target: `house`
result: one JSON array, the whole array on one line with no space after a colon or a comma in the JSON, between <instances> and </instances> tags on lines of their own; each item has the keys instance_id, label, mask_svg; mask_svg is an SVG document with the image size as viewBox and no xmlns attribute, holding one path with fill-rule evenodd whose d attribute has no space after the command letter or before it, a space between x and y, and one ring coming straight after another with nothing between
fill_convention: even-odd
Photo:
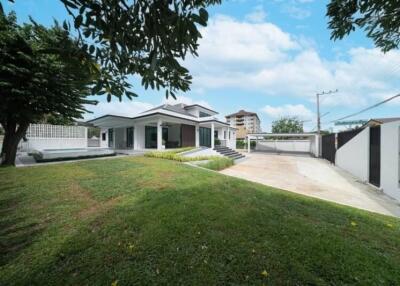
<instances>
[{"instance_id":1,"label":"house","mask_svg":"<svg viewBox=\"0 0 400 286\"><path fill-rule=\"evenodd\" d=\"M246 110L239 110L241 111L225 116L226 118L227 123L232 127L237 128L237 138L243 139L246 138L247 134L252 133L260 133L261 131L260 120L257 114L257 113L245 111Z\"/></svg>"},{"instance_id":2,"label":"house","mask_svg":"<svg viewBox=\"0 0 400 286\"><path fill-rule=\"evenodd\" d=\"M180 104L171 105L169 104L164 104L154 108L143 112L136 116L129 117L114 115L105 115L89 121L93 125L101 128L101 139L100 146L105 148L141 150L150 149L156 149L161 150L170 148L187 147L191 146L196 147L202 147L214 148L215 144L234 149L236 148L236 129L232 127L227 123L220 121L215 117L218 112L197 104L190 105Z\"/></svg>"}]
</instances>

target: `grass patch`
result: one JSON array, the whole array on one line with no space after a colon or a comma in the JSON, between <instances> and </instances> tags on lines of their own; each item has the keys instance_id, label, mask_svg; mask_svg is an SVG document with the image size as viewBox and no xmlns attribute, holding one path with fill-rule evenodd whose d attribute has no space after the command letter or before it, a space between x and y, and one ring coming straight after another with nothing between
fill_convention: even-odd
<instances>
[{"instance_id":1,"label":"grass patch","mask_svg":"<svg viewBox=\"0 0 400 286\"><path fill-rule=\"evenodd\" d=\"M23 168L0 168L0 285L109 285L116 280L121 285L355 285L397 285L400 280L400 221L397 219L302 196L181 164L173 161L142 157L119 158Z\"/></svg>"},{"instance_id":2,"label":"grass patch","mask_svg":"<svg viewBox=\"0 0 400 286\"><path fill-rule=\"evenodd\" d=\"M218 157L214 159L207 162L208 163L202 163L198 165L200 166L209 169L217 171L222 170L231 166L234 164L234 160L230 158L222 157Z\"/></svg>"}]
</instances>

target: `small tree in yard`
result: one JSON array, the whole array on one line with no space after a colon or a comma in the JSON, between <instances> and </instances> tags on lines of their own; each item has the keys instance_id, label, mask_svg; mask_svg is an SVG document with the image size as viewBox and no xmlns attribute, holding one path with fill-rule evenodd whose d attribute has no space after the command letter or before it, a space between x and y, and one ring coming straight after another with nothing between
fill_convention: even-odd
<instances>
[{"instance_id":1,"label":"small tree in yard","mask_svg":"<svg viewBox=\"0 0 400 286\"><path fill-rule=\"evenodd\" d=\"M294 117L284 117L280 119L272 122L272 133L302 133L303 131L303 123L298 118Z\"/></svg>"},{"instance_id":2,"label":"small tree in yard","mask_svg":"<svg viewBox=\"0 0 400 286\"><path fill-rule=\"evenodd\" d=\"M21 139L25 134L29 124L42 120L46 116L61 116L66 119L73 118L80 118L85 109L83 104L92 104L96 102L85 99L90 93L89 85L93 83L93 77L97 74L92 70L94 65L91 59L79 49L75 41L71 39L65 30L57 26L49 30L36 24L20 26L16 24L16 18L14 14L6 16L0 12L0 123L6 131L1 152L1 165L15 165L17 147ZM69 53L58 53L60 49Z\"/></svg>"}]
</instances>

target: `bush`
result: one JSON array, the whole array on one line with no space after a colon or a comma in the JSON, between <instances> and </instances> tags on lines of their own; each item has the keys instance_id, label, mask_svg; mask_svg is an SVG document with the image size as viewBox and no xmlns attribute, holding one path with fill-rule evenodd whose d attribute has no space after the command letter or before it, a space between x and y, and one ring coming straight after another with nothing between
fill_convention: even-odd
<instances>
[{"instance_id":1,"label":"bush","mask_svg":"<svg viewBox=\"0 0 400 286\"><path fill-rule=\"evenodd\" d=\"M238 139L236 142L236 148L239 149L247 149L247 140ZM250 148L253 149L256 147L256 141L252 140L250 142Z\"/></svg>"},{"instance_id":2,"label":"bush","mask_svg":"<svg viewBox=\"0 0 400 286\"><path fill-rule=\"evenodd\" d=\"M215 146L220 146L221 144L221 143L220 139L216 138L215 138L214 142Z\"/></svg>"},{"instance_id":3,"label":"bush","mask_svg":"<svg viewBox=\"0 0 400 286\"><path fill-rule=\"evenodd\" d=\"M206 163L200 164L198 165L200 166L209 169L217 171L222 170L233 165L234 164L234 160L229 158L223 157L217 157L219 158L215 158Z\"/></svg>"}]
</instances>

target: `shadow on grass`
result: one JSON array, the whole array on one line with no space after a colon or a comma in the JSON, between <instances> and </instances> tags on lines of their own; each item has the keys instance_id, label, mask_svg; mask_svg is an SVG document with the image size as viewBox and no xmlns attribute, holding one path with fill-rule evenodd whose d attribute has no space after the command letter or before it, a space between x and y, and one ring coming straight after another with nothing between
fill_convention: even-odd
<instances>
[{"instance_id":1,"label":"shadow on grass","mask_svg":"<svg viewBox=\"0 0 400 286\"><path fill-rule=\"evenodd\" d=\"M29 247L32 243L37 235L41 233L44 227L37 223L31 221L31 218L26 217L18 208L24 196L18 195L14 195L13 197L0 200L0 266L6 265L20 254L20 252ZM12 188L2 188L2 192L5 191L12 192Z\"/></svg>"},{"instance_id":2,"label":"shadow on grass","mask_svg":"<svg viewBox=\"0 0 400 286\"><path fill-rule=\"evenodd\" d=\"M381 229L381 222L370 220L362 211L342 209L333 205L272 190L266 192L264 187L249 187L245 182L226 180L210 186L202 183L196 186L171 188L158 192L151 190L137 193L109 209L96 215L90 223L78 226L72 235L60 245L57 253L47 259L48 263L27 274L24 283L46 281L50 284L59 283L66 285L88 284L95 285L106 285L116 280L121 284L164 285L199 285L238 284L258 285L265 283L270 285L363 284L378 282L389 285L400 278L400 274L397 268L399 257L395 249L400 244L395 231ZM356 229L349 223L353 219L359 224ZM269 273L267 277L259 274L265 270Z\"/></svg>"}]
</instances>

